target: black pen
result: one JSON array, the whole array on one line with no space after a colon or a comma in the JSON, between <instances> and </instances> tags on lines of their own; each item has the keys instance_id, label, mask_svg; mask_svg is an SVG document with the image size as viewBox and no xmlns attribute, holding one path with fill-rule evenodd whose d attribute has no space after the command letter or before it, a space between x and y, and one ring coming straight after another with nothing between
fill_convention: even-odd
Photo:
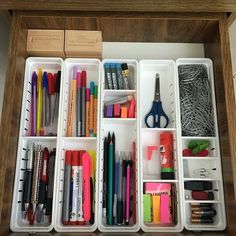
<instances>
[{"instance_id":1,"label":"black pen","mask_svg":"<svg viewBox=\"0 0 236 236\"><path fill-rule=\"evenodd\" d=\"M107 205L107 159L108 161L107 155L107 151L108 151L107 149L108 145L107 138L105 137L104 141L104 145L103 162L103 217L106 217Z\"/></svg>"},{"instance_id":2,"label":"black pen","mask_svg":"<svg viewBox=\"0 0 236 236\"><path fill-rule=\"evenodd\" d=\"M31 202L31 198L32 182L33 174L34 150L34 143L31 143L29 149L27 153L27 162L26 169L24 174L23 191L23 199L22 204L23 214L23 218L26 218L29 208Z\"/></svg>"}]
</instances>

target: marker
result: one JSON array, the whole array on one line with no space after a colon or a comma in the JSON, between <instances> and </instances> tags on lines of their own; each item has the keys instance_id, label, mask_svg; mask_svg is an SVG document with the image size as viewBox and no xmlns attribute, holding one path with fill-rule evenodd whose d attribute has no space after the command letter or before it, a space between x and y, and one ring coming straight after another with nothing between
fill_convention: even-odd
<instances>
[{"instance_id":1,"label":"marker","mask_svg":"<svg viewBox=\"0 0 236 236\"><path fill-rule=\"evenodd\" d=\"M41 67L38 71L37 86L37 129L36 133L39 137L40 133L40 132L42 124L42 69Z\"/></svg>"},{"instance_id":2,"label":"marker","mask_svg":"<svg viewBox=\"0 0 236 236\"><path fill-rule=\"evenodd\" d=\"M89 115L89 133L90 135L88 136L92 137L95 135L93 135L94 131L93 126L94 122L93 124L94 110L94 86L95 86L93 81L91 82L90 83L90 104L89 108L90 108L89 112L90 110Z\"/></svg>"},{"instance_id":3,"label":"marker","mask_svg":"<svg viewBox=\"0 0 236 236\"><path fill-rule=\"evenodd\" d=\"M72 151L68 151L68 149L65 154L65 163L64 176L64 180L63 197L62 215L62 223L66 225L69 224L70 216L69 208L70 198L70 188L71 182L70 184L71 178L71 167Z\"/></svg>"},{"instance_id":4,"label":"marker","mask_svg":"<svg viewBox=\"0 0 236 236\"><path fill-rule=\"evenodd\" d=\"M76 90L77 82L77 68L76 65L73 69L73 78L71 84L71 91L70 95L69 110L68 116L67 131L67 136L71 137L73 132L73 125L75 109Z\"/></svg>"},{"instance_id":5,"label":"marker","mask_svg":"<svg viewBox=\"0 0 236 236\"><path fill-rule=\"evenodd\" d=\"M32 79L32 127L31 134L32 136L36 136L36 124L37 108L36 103L37 105L37 76L36 72L33 72Z\"/></svg>"},{"instance_id":6,"label":"marker","mask_svg":"<svg viewBox=\"0 0 236 236\"><path fill-rule=\"evenodd\" d=\"M81 137L82 133L81 120L81 102L82 98L81 97L82 93L81 86L81 72L77 72L77 95L76 100L77 98L76 102L77 106L75 107L77 108L76 113L76 131L77 129L76 135L79 137Z\"/></svg>"},{"instance_id":7,"label":"marker","mask_svg":"<svg viewBox=\"0 0 236 236\"><path fill-rule=\"evenodd\" d=\"M91 119L90 114L90 108L91 104L90 99L90 89L88 88L86 88L86 137L89 137L90 136L89 133L90 117Z\"/></svg>"},{"instance_id":8,"label":"marker","mask_svg":"<svg viewBox=\"0 0 236 236\"><path fill-rule=\"evenodd\" d=\"M94 105L93 120L94 136L95 138L97 135L97 109L98 103L97 105L98 99L97 100L98 96L98 87L99 86L95 85L94 94Z\"/></svg>"},{"instance_id":9,"label":"marker","mask_svg":"<svg viewBox=\"0 0 236 236\"><path fill-rule=\"evenodd\" d=\"M81 79L82 91L82 113L81 111L82 115L82 137L85 137L86 135L86 71L82 71Z\"/></svg>"},{"instance_id":10,"label":"marker","mask_svg":"<svg viewBox=\"0 0 236 236\"><path fill-rule=\"evenodd\" d=\"M86 151L82 156L83 172L84 193L83 209L84 219L87 222L89 222L91 217L91 192L90 185L91 167L91 162L92 162L90 157Z\"/></svg>"}]
</instances>

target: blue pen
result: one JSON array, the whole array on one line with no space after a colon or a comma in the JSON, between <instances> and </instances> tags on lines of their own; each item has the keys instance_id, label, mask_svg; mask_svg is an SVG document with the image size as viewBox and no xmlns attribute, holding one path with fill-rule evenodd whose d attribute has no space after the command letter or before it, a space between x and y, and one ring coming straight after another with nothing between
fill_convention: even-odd
<instances>
[{"instance_id":1,"label":"blue pen","mask_svg":"<svg viewBox=\"0 0 236 236\"><path fill-rule=\"evenodd\" d=\"M113 211L114 223L117 224L117 203L118 199L119 183L119 159L118 154L116 154L115 165L114 183L114 194Z\"/></svg>"},{"instance_id":2,"label":"blue pen","mask_svg":"<svg viewBox=\"0 0 236 236\"><path fill-rule=\"evenodd\" d=\"M43 126L44 128L49 125L50 121L49 122L48 105L48 87L47 72L44 72L43 75Z\"/></svg>"}]
</instances>

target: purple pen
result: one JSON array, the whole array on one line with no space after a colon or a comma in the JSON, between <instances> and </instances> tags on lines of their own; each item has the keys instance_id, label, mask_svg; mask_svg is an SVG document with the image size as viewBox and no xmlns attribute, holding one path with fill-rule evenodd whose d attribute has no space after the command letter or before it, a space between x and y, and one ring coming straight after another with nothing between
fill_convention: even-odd
<instances>
[{"instance_id":1,"label":"purple pen","mask_svg":"<svg viewBox=\"0 0 236 236\"><path fill-rule=\"evenodd\" d=\"M33 72L32 79L32 124L31 122L32 126L31 133L32 136L36 136L36 112L37 106L36 108L37 98L36 100L37 92L37 76L36 72Z\"/></svg>"}]
</instances>

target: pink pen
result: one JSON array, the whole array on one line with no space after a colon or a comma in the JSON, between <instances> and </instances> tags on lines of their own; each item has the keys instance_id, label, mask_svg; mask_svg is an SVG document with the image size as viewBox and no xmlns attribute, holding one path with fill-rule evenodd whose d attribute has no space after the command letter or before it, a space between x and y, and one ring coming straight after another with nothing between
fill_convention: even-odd
<instances>
[{"instance_id":1,"label":"pink pen","mask_svg":"<svg viewBox=\"0 0 236 236\"><path fill-rule=\"evenodd\" d=\"M126 176L126 207L125 222L127 224L129 224L130 208L130 187L131 171L130 165L128 163L126 173L127 173Z\"/></svg>"},{"instance_id":2,"label":"pink pen","mask_svg":"<svg viewBox=\"0 0 236 236\"><path fill-rule=\"evenodd\" d=\"M83 209L84 219L87 223L90 220L91 216L91 200L90 183L90 179L92 168L92 162L91 158L87 152L85 152L82 157L83 175Z\"/></svg>"}]
</instances>

